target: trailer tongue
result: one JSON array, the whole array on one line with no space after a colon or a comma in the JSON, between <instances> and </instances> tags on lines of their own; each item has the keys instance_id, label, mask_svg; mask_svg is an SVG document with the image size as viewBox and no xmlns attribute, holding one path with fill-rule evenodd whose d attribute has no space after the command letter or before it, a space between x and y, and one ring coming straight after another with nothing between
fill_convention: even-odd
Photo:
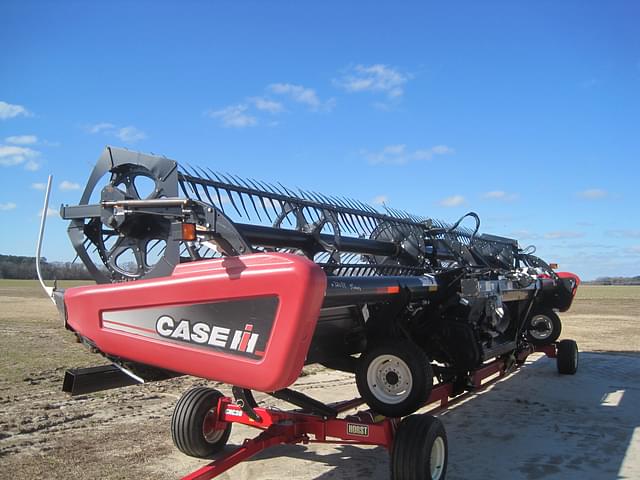
<instances>
[{"instance_id":1,"label":"trailer tongue","mask_svg":"<svg viewBox=\"0 0 640 480\"><path fill-rule=\"evenodd\" d=\"M182 167L167 158L107 147L95 166L78 205L61 207L61 215L70 221L68 232L77 254L94 277L98 285L51 291L66 325L82 342L111 359L115 368L70 372L65 385L69 392L86 392L184 373L232 385L237 408L256 423L265 413L258 410L250 390L264 391L327 418L333 418L332 409L289 389L305 364L314 363L355 373L357 390L376 416L401 417L413 413L438 391L452 397L475 388L479 373L498 365L496 372L506 373L537 348L555 357L557 348L561 373L574 373L577 366L576 344L556 343L562 327L557 312L569 309L580 280L574 274L558 273L529 249L521 249L515 239L480 233L480 219L473 211L451 224L387 208L381 212L361 202L215 173L209 170ZM188 392L177 406L172 429L176 446L186 454L207 458L226 441L234 407L218 393L208 391ZM446 444L437 425L420 420L406 429L422 431L445 451L442 475L446 469ZM207 440L203 424L213 410L212 439ZM473 229L461 226L472 221Z\"/></svg>"}]
</instances>

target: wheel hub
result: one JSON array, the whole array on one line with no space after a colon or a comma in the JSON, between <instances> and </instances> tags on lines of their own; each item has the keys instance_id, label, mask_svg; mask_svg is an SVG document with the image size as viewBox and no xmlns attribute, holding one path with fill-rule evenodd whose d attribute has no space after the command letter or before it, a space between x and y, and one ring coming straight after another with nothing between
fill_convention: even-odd
<instances>
[{"instance_id":1,"label":"wheel hub","mask_svg":"<svg viewBox=\"0 0 640 480\"><path fill-rule=\"evenodd\" d=\"M224 429L217 429L217 412L216 408L209 410L205 416L203 423L203 435L205 439L208 443L215 443L221 438L224 433Z\"/></svg>"},{"instance_id":2,"label":"wheel hub","mask_svg":"<svg viewBox=\"0 0 640 480\"><path fill-rule=\"evenodd\" d=\"M394 371L390 371L386 374L385 379L386 377L386 383L389 385L395 385L399 382L399 378L398 374Z\"/></svg>"},{"instance_id":3,"label":"wheel hub","mask_svg":"<svg viewBox=\"0 0 640 480\"><path fill-rule=\"evenodd\" d=\"M553 324L550 318L545 315L536 315L531 319L529 332L531 336L537 340L544 340L550 337L553 331Z\"/></svg>"},{"instance_id":4,"label":"wheel hub","mask_svg":"<svg viewBox=\"0 0 640 480\"><path fill-rule=\"evenodd\" d=\"M369 389L374 396L380 400L388 404L398 404L405 400L411 392L413 384L413 378L409 366L400 358L394 355L379 355L369 365L367 373L367 381Z\"/></svg>"}]
</instances>

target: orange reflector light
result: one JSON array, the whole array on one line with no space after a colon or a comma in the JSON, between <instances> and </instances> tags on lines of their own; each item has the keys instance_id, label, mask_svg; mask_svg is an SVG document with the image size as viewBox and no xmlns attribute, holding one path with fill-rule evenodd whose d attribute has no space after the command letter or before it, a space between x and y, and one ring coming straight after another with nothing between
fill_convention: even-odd
<instances>
[{"instance_id":1,"label":"orange reflector light","mask_svg":"<svg viewBox=\"0 0 640 480\"><path fill-rule=\"evenodd\" d=\"M400 287L398 286L392 286L388 287L382 287L377 289L376 288L377 292L391 294L396 294L400 292Z\"/></svg>"},{"instance_id":2,"label":"orange reflector light","mask_svg":"<svg viewBox=\"0 0 640 480\"><path fill-rule=\"evenodd\" d=\"M183 223L182 226L182 239L186 241L195 241L196 239L196 225L191 223Z\"/></svg>"},{"instance_id":3,"label":"orange reflector light","mask_svg":"<svg viewBox=\"0 0 640 480\"><path fill-rule=\"evenodd\" d=\"M550 262L549 267L554 270L558 269L558 264L556 263L551 263Z\"/></svg>"}]
</instances>

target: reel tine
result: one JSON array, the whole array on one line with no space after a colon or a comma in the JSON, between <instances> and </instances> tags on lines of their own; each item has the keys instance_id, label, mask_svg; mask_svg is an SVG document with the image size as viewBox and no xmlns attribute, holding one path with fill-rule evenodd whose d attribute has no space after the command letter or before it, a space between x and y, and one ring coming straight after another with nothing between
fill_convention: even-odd
<instances>
[{"instance_id":1,"label":"reel tine","mask_svg":"<svg viewBox=\"0 0 640 480\"><path fill-rule=\"evenodd\" d=\"M299 198L307 202L314 203L314 201L309 197L307 193L298 187L297 189L300 194Z\"/></svg>"},{"instance_id":2,"label":"reel tine","mask_svg":"<svg viewBox=\"0 0 640 480\"><path fill-rule=\"evenodd\" d=\"M321 193L317 192L316 191L316 195L321 199L322 203L323 203L328 206L335 207L335 206L327 196Z\"/></svg>"},{"instance_id":3,"label":"reel tine","mask_svg":"<svg viewBox=\"0 0 640 480\"><path fill-rule=\"evenodd\" d=\"M306 192L318 203L323 206L329 206L331 205L326 205L324 201L318 193L317 195L317 192L310 191Z\"/></svg>"},{"instance_id":4,"label":"reel tine","mask_svg":"<svg viewBox=\"0 0 640 480\"><path fill-rule=\"evenodd\" d=\"M262 222L262 219L259 213L255 203L252 195L250 194L248 194L249 200L250 200L256 214L260 222ZM260 196L259 198L261 198Z\"/></svg>"},{"instance_id":5,"label":"reel tine","mask_svg":"<svg viewBox=\"0 0 640 480\"><path fill-rule=\"evenodd\" d=\"M181 178L178 183L179 183L180 187L182 190L184 195L188 198L189 196L184 184L186 182Z\"/></svg>"},{"instance_id":6,"label":"reel tine","mask_svg":"<svg viewBox=\"0 0 640 480\"><path fill-rule=\"evenodd\" d=\"M360 228L362 232L366 232L368 231L367 227L363 223L360 217L360 215L353 215L353 216L360 227Z\"/></svg>"},{"instance_id":7,"label":"reel tine","mask_svg":"<svg viewBox=\"0 0 640 480\"><path fill-rule=\"evenodd\" d=\"M201 185L204 191L207 198L212 206L215 206L215 203L209 193L209 190L207 185ZM211 179L203 169L200 169L201 173L201 175L203 175L210 180L212 180Z\"/></svg>"},{"instance_id":8,"label":"reel tine","mask_svg":"<svg viewBox=\"0 0 640 480\"><path fill-rule=\"evenodd\" d=\"M333 204L343 208L348 208L348 206L342 202L339 198L340 197L332 196L328 196L328 197L332 202Z\"/></svg>"},{"instance_id":9,"label":"reel tine","mask_svg":"<svg viewBox=\"0 0 640 480\"><path fill-rule=\"evenodd\" d=\"M250 220L251 218L246 207L244 200L244 194L241 192L236 191L238 190L233 190L239 198L241 203L241 205L248 219ZM241 185L238 185L231 175L231 179L226 175L222 173L221 174L227 181L230 186L237 187L241 187ZM232 198L230 194L229 195L232 200L232 203L234 203ZM241 213L239 212L238 212L241 217L242 217Z\"/></svg>"},{"instance_id":10,"label":"reel tine","mask_svg":"<svg viewBox=\"0 0 640 480\"><path fill-rule=\"evenodd\" d=\"M252 191L255 189L247 183L248 182L241 177L235 176L234 177L234 178L251 192L247 192L246 194L248 197L260 222L262 222L262 218L261 218L258 210L254 201Z\"/></svg>"},{"instance_id":11,"label":"reel tine","mask_svg":"<svg viewBox=\"0 0 640 480\"><path fill-rule=\"evenodd\" d=\"M263 194L268 193L258 184L260 183L255 180L250 178L245 179L252 185L253 189L260 193L261 194Z\"/></svg>"},{"instance_id":12,"label":"reel tine","mask_svg":"<svg viewBox=\"0 0 640 480\"><path fill-rule=\"evenodd\" d=\"M227 184L234 187L238 187L238 186L233 179L228 177L227 175L229 175L228 173L226 174L222 172L220 172L220 174L225 180Z\"/></svg>"},{"instance_id":13,"label":"reel tine","mask_svg":"<svg viewBox=\"0 0 640 480\"><path fill-rule=\"evenodd\" d=\"M215 190L219 205L222 212L225 213L223 203L219 190L217 186L213 186L214 190ZM210 169L208 169L211 174L217 177L217 175Z\"/></svg>"},{"instance_id":14,"label":"reel tine","mask_svg":"<svg viewBox=\"0 0 640 480\"><path fill-rule=\"evenodd\" d=\"M341 197L344 202L348 205L348 207L354 210L360 210L362 209L358 208L356 204L350 199L346 197Z\"/></svg>"},{"instance_id":15,"label":"reel tine","mask_svg":"<svg viewBox=\"0 0 640 480\"><path fill-rule=\"evenodd\" d=\"M338 211L338 216L341 221L341 223L348 232L357 233L357 231L353 229L353 228L349 223L347 215L342 212Z\"/></svg>"},{"instance_id":16,"label":"reel tine","mask_svg":"<svg viewBox=\"0 0 640 480\"><path fill-rule=\"evenodd\" d=\"M364 202L357 200L356 201L359 206L360 204L361 209L371 213L376 213L374 209L371 206Z\"/></svg>"},{"instance_id":17,"label":"reel tine","mask_svg":"<svg viewBox=\"0 0 640 480\"><path fill-rule=\"evenodd\" d=\"M269 193L279 195L279 194L272 185L262 181L256 180L257 184L261 186L263 191L267 193Z\"/></svg>"},{"instance_id":18,"label":"reel tine","mask_svg":"<svg viewBox=\"0 0 640 480\"><path fill-rule=\"evenodd\" d=\"M290 197L290 195L285 192L287 191L282 190L277 186L274 184L268 184L273 190L276 194L287 197ZM285 188L281 185L280 186L281 188Z\"/></svg>"},{"instance_id":19,"label":"reel tine","mask_svg":"<svg viewBox=\"0 0 640 480\"><path fill-rule=\"evenodd\" d=\"M289 196L292 197L292 200L301 200L301 198L297 196L297 195L295 192L288 189L283 185L279 182L277 182L280 187L283 188L286 193L285 192L285 196Z\"/></svg>"},{"instance_id":20,"label":"reel tine","mask_svg":"<svg viewBox=\"0 0 640 480\"><path fill-rule=\"evenodd\" d=\"M242 215L235 202L232 195L232 191L230 189L226 188L224 189L232 205L240 217L242 217Z\"/></svg>"},{"instance_id":21,"label":"reel tine","mask_svg":"<svg viewBox=\"0 0 640 480\"><path fill-rule=\"evenodd\" d=\"M344 212L343 214L352 228L354 233L358 233L358 229L356 225L354 220L355 216L351 213ZM343 208L349 208L344 204L342 203L338 197L329 196L328 198L331 200L333 204Z\"/></svg>"},{"instance_id":22,"label":"reel tine","mask_svg":"<svg viewBox=\"0 0 640 480\"><path fill-rule=\"evenodd\" d=\"M256 195L256 196L259 200L263 210L268 219L270 223L274 222L269 214L268 210L264 201L263 195ZM252 185L254 185L255 190L260 192L263 193L260 188L257 187L252 179L248 179L249 183L250 181ZM255 212L258 214L258 218L260 218L260 216L257 211ZM255 209L255 205L254 203L254 207Z\"/></svg>"},{"instance_id":23,"label":"reel tine","mask_svg":"<svg viewBox=\"0 0 640 480\"><path fill-rule=\"evenodd\" d=\"M196 184L191 180L188 181L188 182L191 187L191 188L198 199L200 201L202 201L200 194L197 189L197 184Z\"/></svg>"}]
</instances>

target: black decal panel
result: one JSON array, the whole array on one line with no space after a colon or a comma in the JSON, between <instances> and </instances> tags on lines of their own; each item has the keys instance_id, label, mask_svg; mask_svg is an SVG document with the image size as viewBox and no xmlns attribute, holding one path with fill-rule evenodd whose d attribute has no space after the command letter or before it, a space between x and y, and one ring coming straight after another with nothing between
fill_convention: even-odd
<instances>
[{"instance_id":1,"label":"black decal panel","mask_svg":"<svg viewBox=\"0 0 640 480\"><path fill-rule=\"evenodd\" d=\"M270 296L241 300L135 309L101 312L102 328L119 331L175 343L187 343L191 346L219 351L256 359L263 358L271 332L278 306L278 296Z\"/></svg>"}]
</instances>

